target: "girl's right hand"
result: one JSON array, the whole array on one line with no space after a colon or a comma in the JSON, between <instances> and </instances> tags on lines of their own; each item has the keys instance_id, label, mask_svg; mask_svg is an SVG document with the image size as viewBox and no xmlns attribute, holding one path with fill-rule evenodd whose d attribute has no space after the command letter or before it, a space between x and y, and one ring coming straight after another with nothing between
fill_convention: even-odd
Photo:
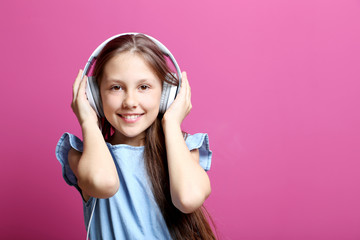
<instances>
[{"instance_id":1,"label":"girl's right hand","mask_svg":"<svg viewBox=\"0 0 360 240\"><path fill-rule=\"evenodd\" d=\"M92 107L91 107L86 95L86 85L88 79L86 75L82 80L81 78L83 71L84 70L80 70L73 85L73 99L71 105L71 107L76 116L78 120L80 125L83 126L85 122L93 123L97 125L98 125L98 119L96 113Z\"/></svg>"}]
</instances>

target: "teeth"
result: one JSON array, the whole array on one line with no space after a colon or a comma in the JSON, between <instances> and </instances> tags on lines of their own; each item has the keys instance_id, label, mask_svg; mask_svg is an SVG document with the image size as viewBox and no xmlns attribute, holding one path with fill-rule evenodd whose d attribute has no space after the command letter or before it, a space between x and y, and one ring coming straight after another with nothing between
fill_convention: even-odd
<instances>
[{"instance_id":1,"label":"teeth","mask_svg":"<svg viewBox=\"0 0 360 240\"><path fill-rule=\"evenodd\" d=\"M126 120L127 119L133 120L139 117L141 115L125 115L123 116Z\"/></svg>"}]
</instances>

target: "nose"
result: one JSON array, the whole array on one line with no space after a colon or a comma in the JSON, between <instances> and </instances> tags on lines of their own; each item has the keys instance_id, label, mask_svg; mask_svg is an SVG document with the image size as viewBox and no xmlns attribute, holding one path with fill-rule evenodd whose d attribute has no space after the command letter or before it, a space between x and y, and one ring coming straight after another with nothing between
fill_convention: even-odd
<instances>
[{"instance_id":1,"label":"nose","mask_svg":"<svg viewBox=\"0 0 360 240\"><path fill-rule=\"evenodd\" d=\"M126 108L130 109L132 108L136 108L138 104L138 99L137 101L136 93L131 92L127 92L123 101L123 107Z\"/></svg>"}]
</instances>

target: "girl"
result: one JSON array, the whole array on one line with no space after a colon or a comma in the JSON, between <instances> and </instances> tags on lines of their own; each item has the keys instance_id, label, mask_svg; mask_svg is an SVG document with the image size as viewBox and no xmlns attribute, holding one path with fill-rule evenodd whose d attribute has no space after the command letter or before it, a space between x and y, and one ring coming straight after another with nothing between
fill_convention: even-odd
<instances>
[{"instance_id":1,"label":"girl","mask_svg":"<svg viewBox=\"0 0 360 240\"><path fill-rule=\"evenodd\" d=\"M101 51L97 58L93 71L99 90L104 116L98 118L86 97L87 76L82 79L81 69L73 85L73 100L71 105L82 129L83 142L73 135L65 133L59 141L55 153L62 166L64 179L70 185L75 186L82 196L85 222L91 239L216 239L206 218L211 219L202 205L211 192L209 177L205 171L210 170L211 156L207 134L186 135L181 130L180 125L192 108L190 88L185 71L182 75L181 90L165 114L159 113L160 100L164 81L176 85L179 80L171 74L164 55L156 44L146 36L141 34L128 34L111 40Z\"/></svg>"}]
</instances>

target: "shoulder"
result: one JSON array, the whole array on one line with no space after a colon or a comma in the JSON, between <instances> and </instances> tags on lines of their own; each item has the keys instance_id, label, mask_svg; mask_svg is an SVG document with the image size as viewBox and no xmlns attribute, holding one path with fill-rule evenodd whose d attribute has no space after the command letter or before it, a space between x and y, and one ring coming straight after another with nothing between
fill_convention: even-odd
<instances>
[{"instance_id":1,"label":"shoulder","mask_svg":"<svg viewBox=\"0 0 360 240\"><path fill-rule=\"evenodd\" d=\"M81 140L79 138L72 134L68 133L64 133L59 140L57 144L55 153L58 160L62 166L63 177L68 185L77 187L77 179L74 173L70 167L69 160L69 154L70 150L74 151L75 148L78 153L82 152L83 148L83 144ZM73 156L70 157L73 159Z\"/></svg>"},{"instance_id":2,"label":"shoulder","mask_svg":"<svg viewBox=\"0 0 360 240\"><path fill-rule=\"evenodd\" d=\"M80 159L82 155L82 152L80 152L77 150L73 148L70 148L68 155L68 162L71 169L77 178L78 178L78 167ZM89 200L90 196L82 190L80 186L78 187L81 189L81 193L84 200L86 202Z\"/></svg>"},{"instance_id":3,"label":"shoulder","mask_svg":"<svg viewBox=\"0 0 360 240\"><path fill-rule=\"evenodd\" d=\"M210 170L211 164L212 155L212 151L210 150L209 137L207 133L198 133L194 134L184 134L185 142L189 150L191 151L193 158L197 160L203 168L203 169L207 171Z\"/></svg>"},{"instance_id":4,"label":"shoulder","mask_svg":"<svg viewBox=\"0 0 360 240\"><path fill-rule=\"evenodd\" d=\"M81 194L84 200L86 201L91 197L85 193L78 184L78 168L79 162L81 158L83 149L83 142L76 136L72 134L68 133L64 133L58 142L56 152L57 157L63 166L63 174L66 181L70 183L70 185L75 185L77 189Z\"/></svg>"},{"instance_id":5,"label":"shoulder","mask_svg":"<svg viewBox=\"0 0 360 240\"><path fill-rule=\"evenodd\" d=\"M185 141L187 146L188 146L189 150L200 149L198 148L204 147L208 149L209 149L209 138L207 133L199 133L191 134L185 133L184 136Z\"/></svg>"}]
</instances>

